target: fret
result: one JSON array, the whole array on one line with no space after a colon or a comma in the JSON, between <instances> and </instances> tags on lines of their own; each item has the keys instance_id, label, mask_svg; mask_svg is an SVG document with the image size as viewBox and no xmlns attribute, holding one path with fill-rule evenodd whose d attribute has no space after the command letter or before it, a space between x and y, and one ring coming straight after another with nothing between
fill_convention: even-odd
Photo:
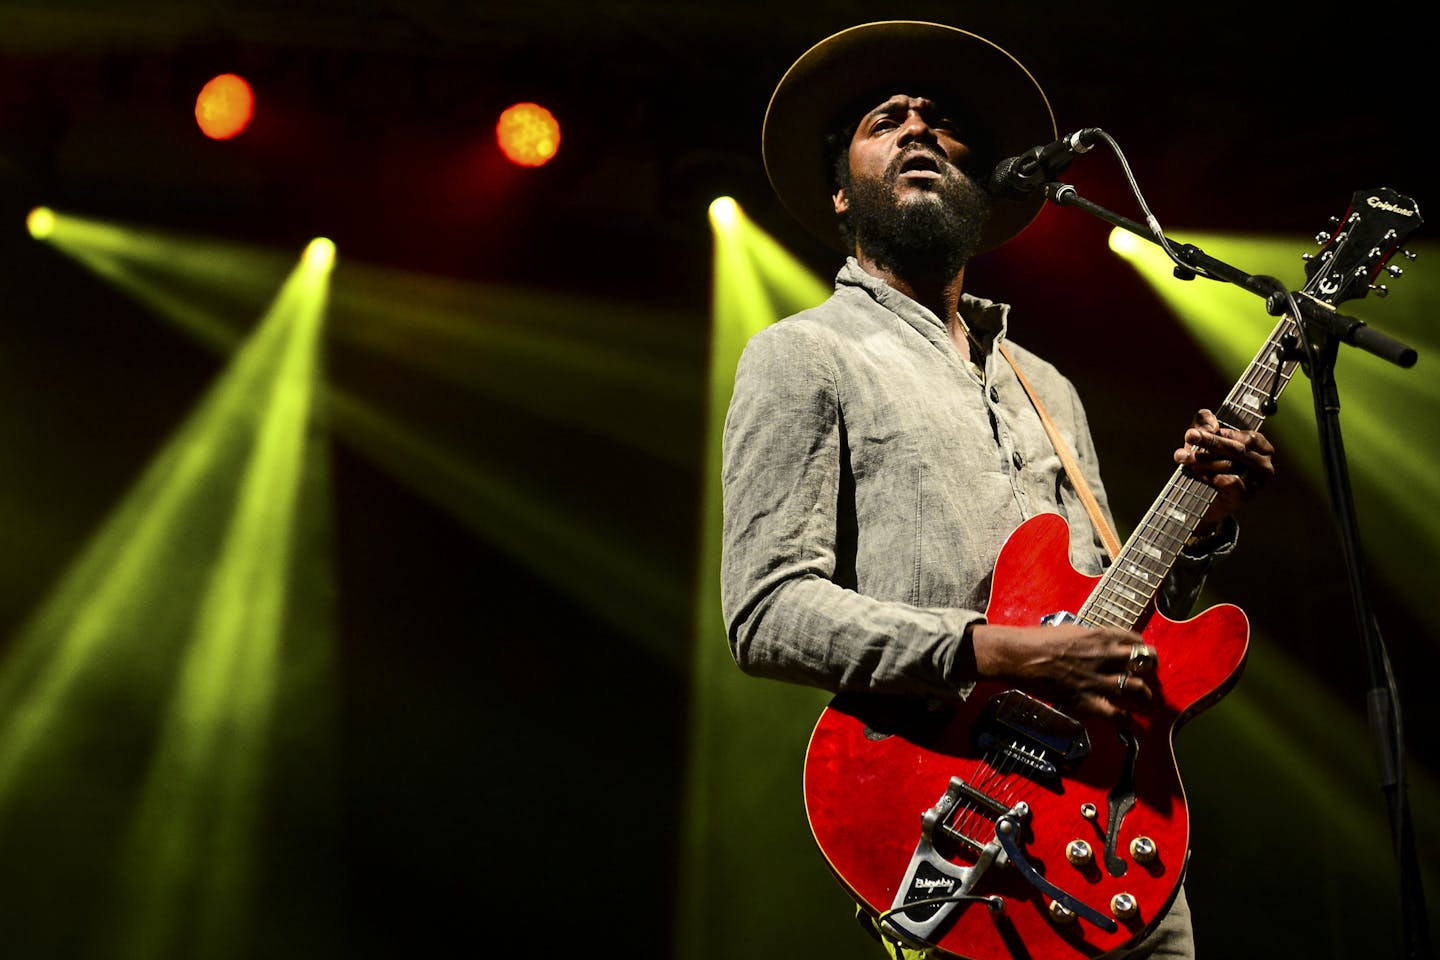
<instances>
[{"instance_id":1,"label":"fret","mask_svg":"<svg viewBox=\"0 0 1440 960\"><path fill-rule=\"evenodd\" d=\"M1298 338L1298 326L1292 317L1284 315L1218 411L1219 418L1228 425L1244 429L1258 429L1265 417L1263 406L1266 400L1277 397L1290 382L1299 361L1290 357L1286 341L1293 342Z\"/></svg>"},{"instance_id":2,"label":"fret","mask_svg":"<svg viewBox=\"0 0 1440 960\"><path fill-rule=\"evenodd\" d=\"M1139 609L1131 609L1117 604L1113 596L1106 594L1094 597L1094 606L1090 608L1092 612L1096 611L1110 613L1113 618L1109 625L1119 626L1130 630L1138 621Z\"/></svg>"}]
</instances>

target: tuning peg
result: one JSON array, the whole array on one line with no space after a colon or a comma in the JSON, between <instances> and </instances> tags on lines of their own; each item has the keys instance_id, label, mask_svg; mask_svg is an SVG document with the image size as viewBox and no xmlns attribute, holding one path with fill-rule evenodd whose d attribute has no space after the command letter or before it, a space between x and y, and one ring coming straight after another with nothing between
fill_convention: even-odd
<instances>
[{"instance_id":1,"label":"tuning peg","mask_svg":"<svg viewBox=\"0 0 1440 960\"><path fill-rule=\"evenodd\" d=\"M1402 276L1404 272L1402 268L1397 265L1391 264L1385 268L1386 272L1393 278L1398 278Z\"/></svg>"},{"instance_id":2,"label":"tuning peg","mask_svg":"<svg viewBox=\"0 0 1440 960\"><path fill-rule=\"evenodd\" d=\"M1381 285L1370 285L1369 288L1377 298L1384 298L1388 296L1389 292L1388 288L1383 284Z\"/></svg>"},{"instance_id":3,"label":"tuning peg","mask_svg":"<svg viewBox=\"0 0 1440 960\"><path fill-rule=\"evenodd\" d=\"M1328 242L1331 238L1331 233L1325 231L1321 231L1315 235L1315 243L1318 245L1322 245Z\"/></svg>"},{"instance_id":4,"label":"tuning peg","mask_svg":"<svg viewBox=\"0 0 1440 960\"><path fill-rule=\"evenodd\" d=\"M1400 252L1407 259L1413 261L1417 258L1417 254L1407 249L1402 248Z\"/></svg>"}]
</instances>

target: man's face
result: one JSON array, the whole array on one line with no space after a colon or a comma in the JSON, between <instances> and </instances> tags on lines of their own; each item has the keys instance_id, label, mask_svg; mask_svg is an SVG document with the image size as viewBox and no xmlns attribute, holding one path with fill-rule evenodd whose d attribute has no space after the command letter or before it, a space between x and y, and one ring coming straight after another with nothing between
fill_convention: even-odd
<instances>
[{"instance_id":1,"label":"man's face","mask_svg":"<svg viewBox=\"0 0 1440 960\"><path fill-rule=\"evenodd\" d=\"M849 182L841 185L834 195L835 210L851 218L860 249L886 266L898 268L963 264L976 250L989 210L989 199L964 171L975 159L958 126L937 103L922 97L896 94L863 115L849 144Z\"/></svg>"}]
</instances>

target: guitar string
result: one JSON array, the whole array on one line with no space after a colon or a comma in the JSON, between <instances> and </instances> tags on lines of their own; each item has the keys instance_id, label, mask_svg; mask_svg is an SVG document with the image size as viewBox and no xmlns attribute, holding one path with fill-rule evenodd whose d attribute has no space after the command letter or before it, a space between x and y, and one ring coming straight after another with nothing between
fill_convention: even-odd
<instances>
[{"instance_id":1,"label":"guitar string","mask_svg":"<svg viewBox=\"0 0 1440 960\"><path fill-rule=\"evenodd\" d=\"M990 797L992 785L999 775L994 759L998 751L992 748L985 753L972 775L972 784L979 791ZM979 832L980 825L993 823L994 812L981 807L972 801L968 801L967 815L962 823L961 832L966 836L974 840Z\"/></svg>"}]
</instances>

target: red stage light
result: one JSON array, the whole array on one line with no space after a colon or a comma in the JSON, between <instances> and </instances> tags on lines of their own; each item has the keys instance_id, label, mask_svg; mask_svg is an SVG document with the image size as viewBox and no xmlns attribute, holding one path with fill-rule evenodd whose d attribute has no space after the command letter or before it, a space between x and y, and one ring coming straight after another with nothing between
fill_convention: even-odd
<instances>
[{"instance_id":1,"label":"red stage light","mask_svg":"<svg viewBox=\"0 0 1440 960\"><path fill-rule=\"evenodd\" d=\"M232 138L244 130L252 119L254 103L253 91L247 81L232 72L216 76L206 83L197 97L195 109L196 120L202 132L212 139L223 140Z\"/></svg>"},{"instance_id":2,"label":"red stage light","mask_svg":"<svg viewBox=\"0 0 1440 960\"><path fill-rule=\"evenodd\" d=\"M560 141L560 130L558 122L551 112L538 104L526 102L513 105L501 113L496 128L497 141L504 155L513 162L521 166L538 167L549 161L556 154Z\"/></svg>"}]
</instances>

